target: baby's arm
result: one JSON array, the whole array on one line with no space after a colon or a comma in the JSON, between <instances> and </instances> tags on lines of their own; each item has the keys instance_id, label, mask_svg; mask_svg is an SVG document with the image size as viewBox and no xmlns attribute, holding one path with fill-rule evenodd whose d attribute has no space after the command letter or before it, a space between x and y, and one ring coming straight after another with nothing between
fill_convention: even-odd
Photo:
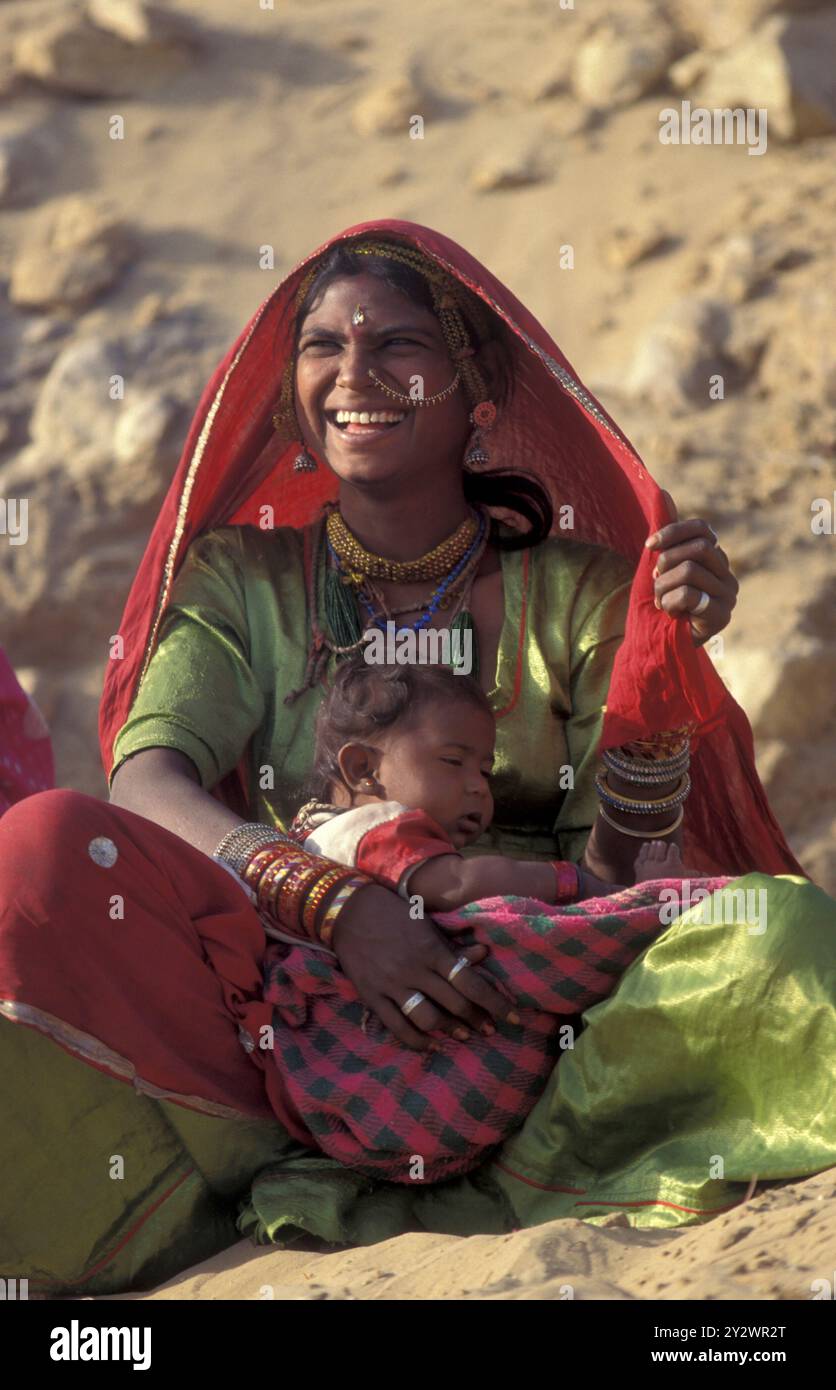
<instances>
[{"instance_id":1,"label":"baby's arm","mask_svg":"<svg viewBox=\"0 0 836 1390\"><path fill-rule=\"evenodd\" d=\"M549 862L522 861L496 856L482 856L466 859L454 854L443 854L433 858L412 872L409 879L408 895L420 895L429 911L445 912L483 898L513 895L529 897L545 902L555 902L557 885L555 871Z\"/></svg>"}]
</instances>

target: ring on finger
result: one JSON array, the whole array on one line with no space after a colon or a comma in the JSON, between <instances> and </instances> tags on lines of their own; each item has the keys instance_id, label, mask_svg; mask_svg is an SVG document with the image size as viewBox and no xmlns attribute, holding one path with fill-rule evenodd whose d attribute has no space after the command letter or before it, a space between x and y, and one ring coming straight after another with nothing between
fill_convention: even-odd
<instances>
[{"instance_id":1,"label":"ring on finger","mask_svg":"<svg viewBox=\"0 0 836 1390\"><path fill-rule=\"evenodd\" d=\"M448 974L446 978L448 982L452 982L458 974L462 970L470 965L469 959L461 955L456 961Z\"/></svg>"},{"instance_id":2,"label":"ring on finger","mask_svg":"<svg viewBox=\"0 0 836 1390\"><path fill-rule=\"evenodd\" d=\"M698 616L706 610L710 601L710 595L704 591L700 591L700 597L698 603L691 611L691 616Z\"/></svg>"},{"instance_id":3,"label":"ring on finger","mask_svg":"<svg viewBox=\"0 0 836 1390\"><path fill-rule=\"evenodd\" d=\"M400 1007L402 1013L406 1016L410 1015L419 1005L425 1001L426 996L421 991L415 991Z\"/></svg>"}]
</instances>

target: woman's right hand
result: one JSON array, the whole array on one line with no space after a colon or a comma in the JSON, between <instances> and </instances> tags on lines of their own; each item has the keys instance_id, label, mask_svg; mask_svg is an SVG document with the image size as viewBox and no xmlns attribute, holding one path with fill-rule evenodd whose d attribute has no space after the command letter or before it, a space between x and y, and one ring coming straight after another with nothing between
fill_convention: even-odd
<instances>
[{"instance_id":1,"label":"woman's right hand","mask_svg":"<svg viewBox=\"0 0 836 1390\"><path fill-rule=\"evenodd\" d=\"M476 971L468 968L460 970L451 984L446 978L459 956L465 956L475 966L489 953L484 945L457 950L453 939L453 950L431 921L411 918L408 906L400 896L381 885L371 884L354 892L338 917L331 943L341 966L365 1004L401 1042L419 1051L433 1047L428 1034L439 1031L465 1039L467 1029L492 1029L492 1021L520 1022L511 1004ZM427 997L407 1018L401 1011L401 1007L416 990Z\"/></svg>"}]
</instances>

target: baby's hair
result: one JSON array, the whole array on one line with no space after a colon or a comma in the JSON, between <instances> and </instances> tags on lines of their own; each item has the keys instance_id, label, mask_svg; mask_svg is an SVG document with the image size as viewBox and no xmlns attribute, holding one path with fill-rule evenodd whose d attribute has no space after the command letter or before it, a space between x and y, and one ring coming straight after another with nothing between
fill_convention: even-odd
<instances>
[{"instance_id":1,"label":"baby's hair","mask_svg":"<svg viewBox=\"0 0 836 1390\"><path fill-rule=\"evenodd\" d=\"M304 799L330 800L332 786L337 782L345 783L337 757L344 744L355 740L361 742L398 723L413 719L421 709L436 701L464 700L494 717L489 700L476 681L470 676L456 673L447 667L433 664L369 664L361 652L339 663L333 683L318 711L315 728L315 744L313 768L303 792Z\"/></svg>"}]
</instances>

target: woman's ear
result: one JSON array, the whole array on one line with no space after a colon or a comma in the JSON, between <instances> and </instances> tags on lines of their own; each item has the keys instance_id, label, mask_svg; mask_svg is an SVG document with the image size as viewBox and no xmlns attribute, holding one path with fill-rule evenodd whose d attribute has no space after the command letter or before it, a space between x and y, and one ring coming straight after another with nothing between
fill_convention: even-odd
<instances>
[{"instance_id":1,"label":"woman's ear","mask_svg":"<svg viewBox=\"0 0 836 1390\"><path fill-rule=\"evenodd\" d=\"M357 792L369 794L375 791L377 785L375 774L380 755L378 750L358 742L348 742L338 752L337 761L345 783L353 794Z\"/></svg>"},{"instance_id":2,"label":"woman's ear","mask_svg":"<svg viewBox=\"0 0 836 1390\"><path fill-rule=\"evenodd\" d=\"M498 343L494 340L488 340L482 344L476 355L475 360L480 369L485 380L488 393L488 398L496 403L501 381L500 358L500 351Z\"/></svg>"}]
</instances>

